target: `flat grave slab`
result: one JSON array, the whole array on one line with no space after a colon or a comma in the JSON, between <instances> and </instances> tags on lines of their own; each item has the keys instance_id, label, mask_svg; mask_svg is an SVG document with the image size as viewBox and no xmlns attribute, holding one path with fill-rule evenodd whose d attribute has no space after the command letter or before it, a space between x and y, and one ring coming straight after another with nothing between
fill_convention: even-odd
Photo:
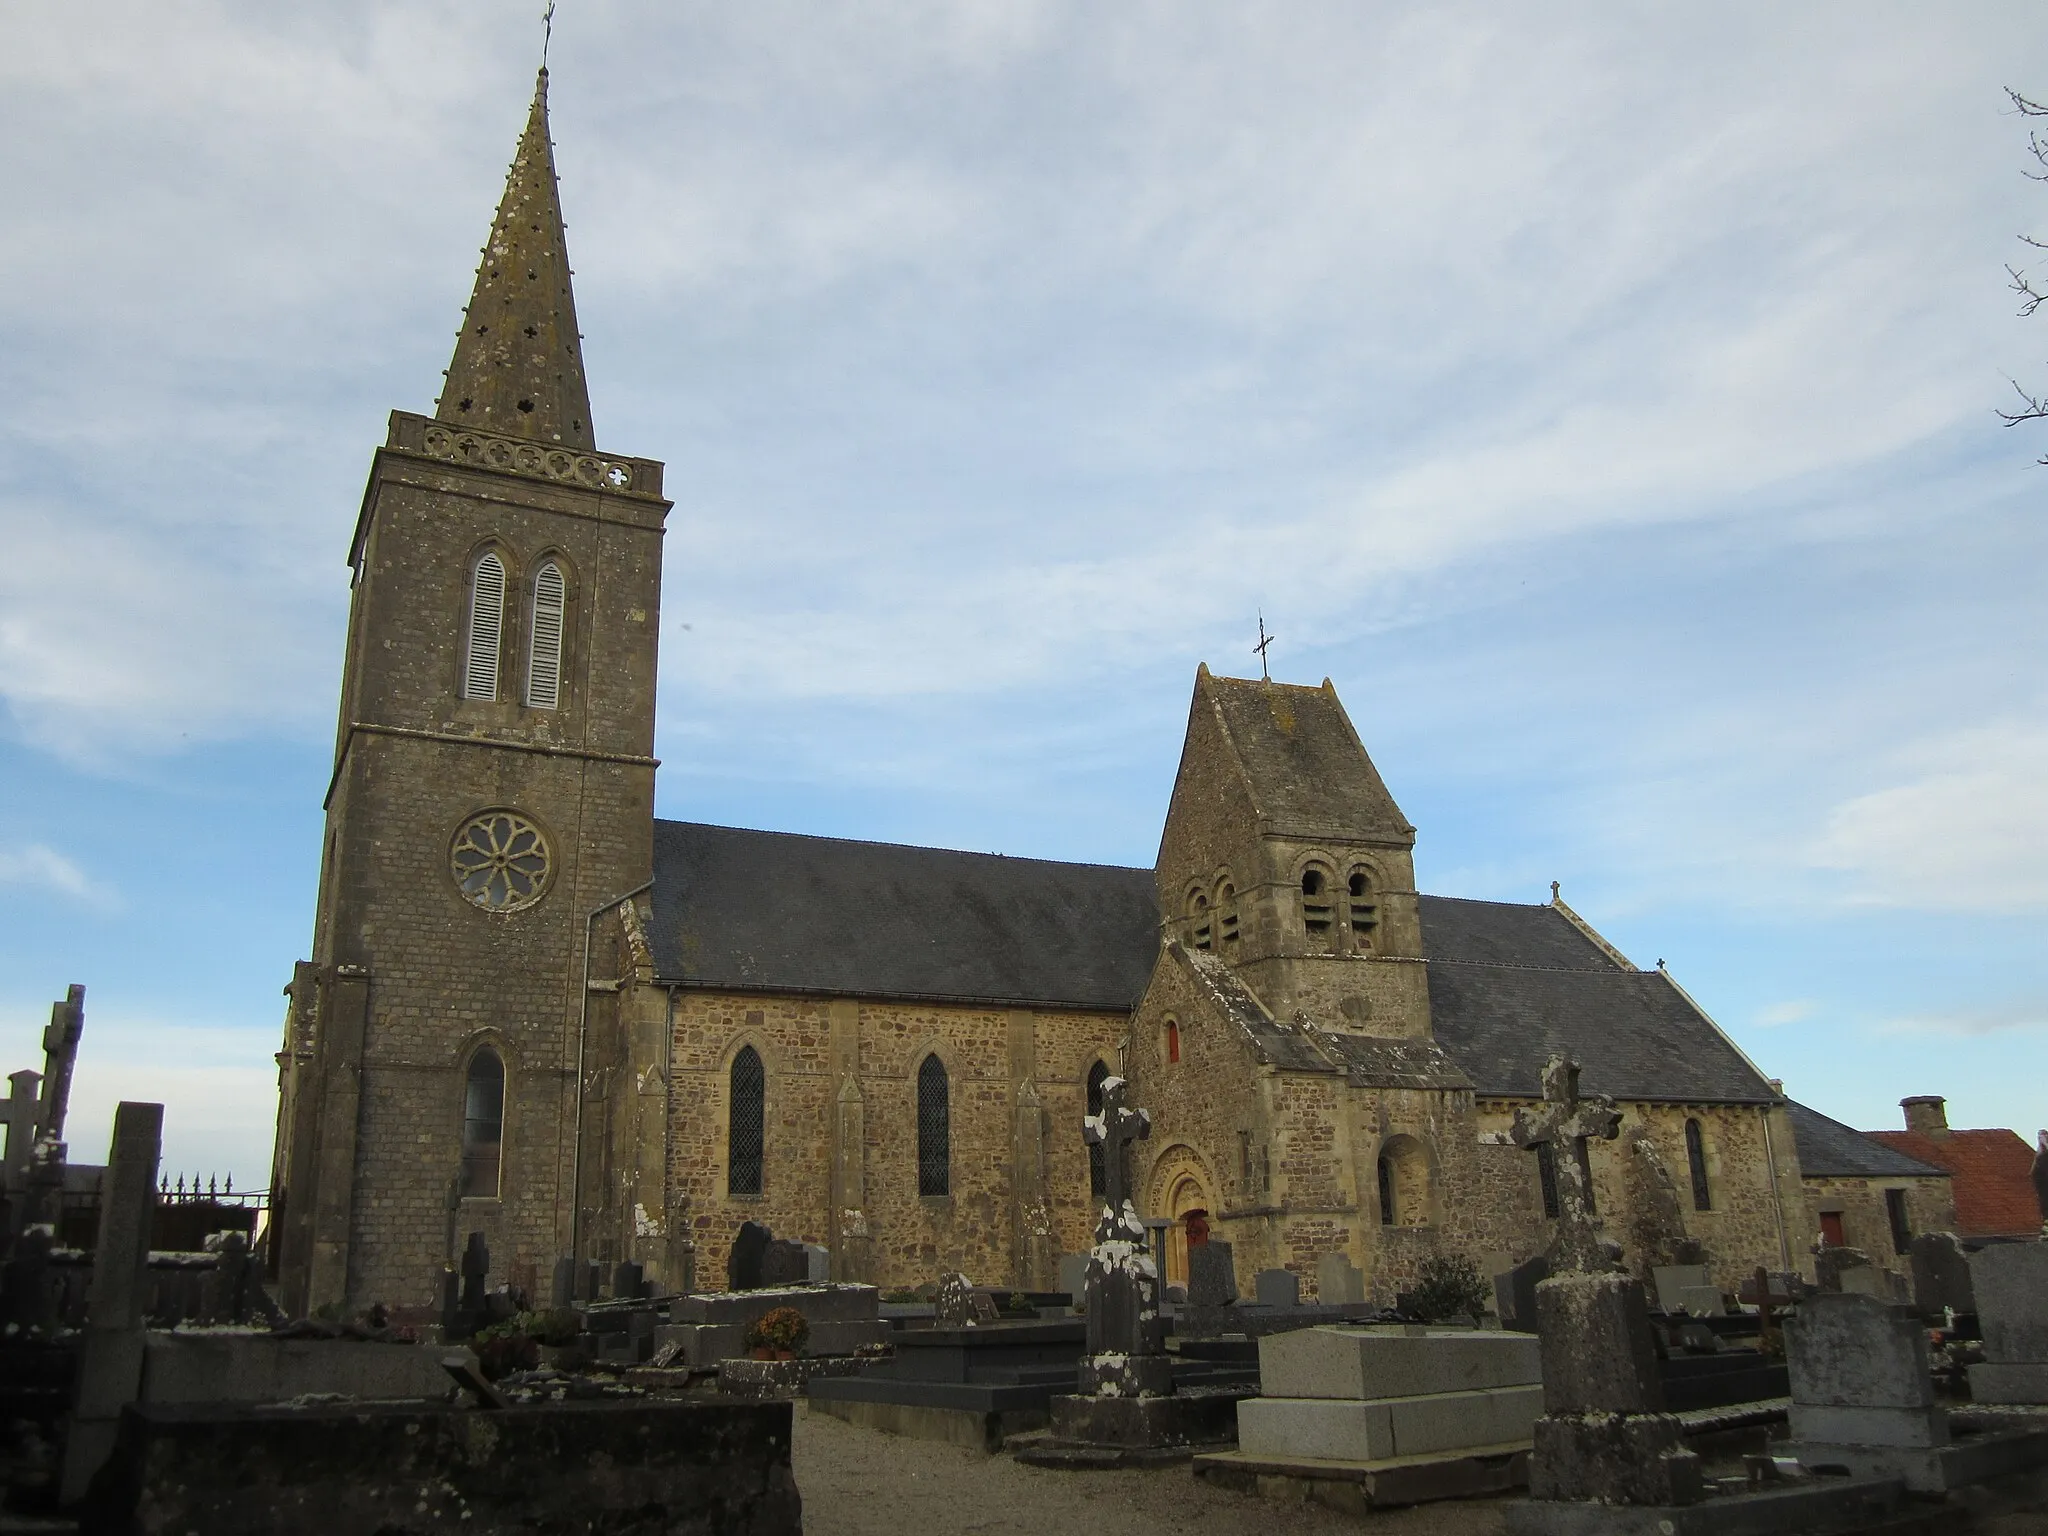
<instances>
[{"instance_id":1,"label":"flat grave slab","mask_svg":"<svg viewBox=\"0 0 2048 1536\"><path fill-rule=\"evenodd\" d=\"M1248 1400L1239 1406L1238 1437L1240 1450L1269 1457L1367 1461L1461 1450L1477 1445L1526 1444L1543 1409L1541 1386L1527 1386L1359 1401L1264 1397Z\"/></svg>"},{"instance_id":2,"label":"flat grave slab","mask_svg":"<svg viewBox=\"0 0 2048 1536\"><path fill-rule=\"evenodd\" d=\"M1504 1520L1509 1536L1832 1536L1881 1531L1890 1536L1933 1536L1954 1526L1955 1511L1939 1508L1916 1517L1907 1504L1904 1486L1898 1479L1829 1479L1742 1495L1714 1497L1686 1506L1624 1505L1569 1501L1521 1500L1505 1507Z\"/></svg>"},{"instance_id":3,"label":"flat grave slab","mask_svg":"<svg viewBox=\"0 0 2048 1536\"><path fill-rule=\"evenodd\" d=\"M1258 1342L1262 1392L1269 1398L1373 1399L1533 1385L1541 1382L1540 1346L1533 1336L1495 1331L1410 1333L1321 1327L1261 1338Z\"/></svg>"}]
</instances>

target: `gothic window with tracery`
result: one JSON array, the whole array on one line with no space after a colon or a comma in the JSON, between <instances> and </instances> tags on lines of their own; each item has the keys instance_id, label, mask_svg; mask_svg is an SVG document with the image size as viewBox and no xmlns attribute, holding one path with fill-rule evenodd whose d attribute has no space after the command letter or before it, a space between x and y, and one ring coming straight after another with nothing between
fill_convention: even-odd
<instances>
[{"instance_id":1,"label":"gothic window with tracery","mask_svg":"<svg viewBox=\"0 0 2048 1536\"><path fill-rule=\"evenodd\" d=\"M484 1045L472 1057L465 1076L464 1109L461 1150L460 1189L463 1198L497 1198L500 1192L504 1086L504 1062L493 1048Z\"/></svg>"},{"instance_id":2,"label":"gothic window with tracery","mask_svg":"<svg viewBox=\"0 0 2048 1536\"><path fill-rule=\"evenodd\" d=\"M948 1073L936 1053L926 1056L919 1069L917 1083L918 1180L920 1197L946 1196L950 1194L950 1109Z\"/></svg>"},{"instance_id":3,"label":"gothic window with tracery","mask_svg":"<svg viewBox=\"0 0 2048 1536\"><path fill-rule=\"evenodd\" d=\"M511 912L532 904L544 894L551 870L551 855L546 838L535 824L516 812L501 809L482 812L470 818L457 833L451 852L451 871L463 896L477 906L491 912Z\"/></svg>"},{"instance_id":4,"label":"gothic window with tracery","mask_svg":"<svg viewBox=\"0 0 2048 1536\"><path fill-rule=\"evenodd\" d=\"M732 1195L759 1196L763 1191L765 1151L765 1073L762 1058L752 1045L743 1046L733 1060L729 1074L728 1123L728 1193Z\"/></svg>"},{"instance_id":5,"label":"gothic window with tracery","mask_svg":"<svg viewBox=\"0 0 2048 1536\"><path fill-rule=\"evenodd\" d=\"M558 708L566 605L566 584L560 565L551 560L542 565L536 574L533 589L526 700L529 707L553 710Z\"/></svg>"},{"instance_id":6,"label":"gothic window with tracery","mask_svg":"<svg viewBox=\"0 0 2048 1536\"><path fill-rule=\"evenodd\" d=\"M502 641L506 578L504 564L495 552L486 552L477 560L472 571L469 620L462 696L467 699L495 700L498 695L500 653Z\"/></svg>"}]
</instances>

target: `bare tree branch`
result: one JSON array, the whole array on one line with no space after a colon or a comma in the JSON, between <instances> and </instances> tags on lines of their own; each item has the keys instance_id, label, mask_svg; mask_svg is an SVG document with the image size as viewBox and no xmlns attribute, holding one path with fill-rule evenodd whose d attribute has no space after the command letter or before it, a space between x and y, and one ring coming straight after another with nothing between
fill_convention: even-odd
<instances>
[{"instance_id":1,"label":"bare tree branch","mask_svg":"<svg viewBox=\"0 0 2048 1536\"><path fill-rule=\"evenodd\" d=\"M2017 313L2021 317L2033 317L2048 300L2048 282L2038 286L2028 270L2008 263L2007 268L2011 288L2021 300ZM2048 421L2048 396L2034 396L2014 380L2009 381L2023 404L2020 409L1996 411L2004 426L2011 427L2025 422ZM2027 150L2041 169L2022 173L2031 179L2048 184L2048 136L2039 129L2029 128ZM2048 118L2048 106L2007 87L2006 92L2013 111L2026 119ZM2017 239L2034 250L2048 250L2048 240L2021 233ZM2038 461L2048 466L2048 455Z\"/></svg>"}]
</instances>

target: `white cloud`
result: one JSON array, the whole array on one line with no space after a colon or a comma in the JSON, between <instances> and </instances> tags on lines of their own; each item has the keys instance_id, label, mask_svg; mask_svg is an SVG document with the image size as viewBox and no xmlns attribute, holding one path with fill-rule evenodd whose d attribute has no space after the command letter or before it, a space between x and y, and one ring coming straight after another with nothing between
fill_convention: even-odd
<instances>
[{"instance_id":1,"label":"white cloud","mask_svg":"<svg viewBox=\"0 0 2048 1536\"><path fill-rule=\"evenodd\" d=\"M1757 1013L1753 1021L1758 1028L1774 1028L1802 1022L1816 1016L1820 1011L1820 1003L1809 999L1785 1001L1764 1006Z\"/></svg>"},{"instance_id":2,"label":"white cloud","mask_svg":"<svg viewBox=\"0 0 2048 1536\"><path fill-rule=\"evenodd\" d=\"M276 1071L268 1056L278 1042L257 1032L108 1015L89 1000L86 1031L75 1070L66 1137L74 1162L102 1163L110 1140L115 1105L124 1100L162 1103L166 1108L162 1168L170 1176L233 1177L237 1188L258 1189L268 1182L276 1100Z\"/></svg>"},{"instance_id":3,"label":"white cloud","mask_svg":"<svg viewBox=\"0 0 2048 1536\"><path fill-rule=\"evenodd\" d=\"M1880 1022L1877 1027L1882 1034L1891 1035L1977 1038L2018 1033L2039 1033L2048 1030L2048 1009L2036 1004L1997 1008L1965 1007L1950 1011L1893 1017Z\"/></svg>"},{"instance_id":4,"label":"white cloud","mask_svg":"<svg viewBox=\"0 0 2048 1536\"><path fill-rule=\"evenodd\" d=\"M19 885L53 892L88 906L104 909L119 905L118 895L113 889L94 880L74 861L60 852L42 844L31 844L13 849L0 849L0 885Z\"/></svg>"},{"instance_id":5,"label":"white cloud","mask_svg":"<svg viewBox=\"0 0 2048 1536\"><path fill-rule=\"evenodd\" d=\"M1808 854L1813 865L1840 872L1848 881L1851 901L1884 906L1938 908L1985 912L2037 912L2048 905L2048 726L2038 719L2008 719L1946 735L1913 747L1892 764L1895 781L1837 804Z\"/></svg>"}]
</instances>

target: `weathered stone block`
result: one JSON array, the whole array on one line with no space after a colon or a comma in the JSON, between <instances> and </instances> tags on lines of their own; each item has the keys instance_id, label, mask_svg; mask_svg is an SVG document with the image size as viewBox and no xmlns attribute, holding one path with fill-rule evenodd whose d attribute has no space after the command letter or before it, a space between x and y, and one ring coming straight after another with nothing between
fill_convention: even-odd
<instances>
[{"instance_id":1,"label":"weathered stone block","mask_svg":"<svg viewBox=\"0 0 2048 1536\"><path fill-rule=\"evenodd\" d=\"M1969 1256L1969 1269L1987 1358L1996 1363L2048 1363L2048 1242L1993 1244Z\"/></svg>"},{"instance_id":2,"label":"weathered stone block","mask_svg":"<svg viewBox=\"0 0 2048 1536\"><path fill-rule=\"evenodd\" d=\"M1541 1384L1541 1346L1535 1337L1493 1331L1413 1335L1331 1328L1315 1328L1263 1337L1258 1341L1262 1391L1267 1397L1363 1400Z\"/></svg>"},{"instance_id":3,"label":"weathered stone block","mask_svg":"<svg viewBox=\"0 0 2048 1536\"><path fill-rule=\"evenodd\" d=\"M1939 1406L1905 1407L1881 1407L1795 1404L1790 1409L1790 1434L1794 1442L1923 1447L1949 1443L1947 1415Z\"/></svg>"},{"instance_id":4,"label":"weathered stone block","mask_svg":"<svg viewBox=\"0 0 2048 1536\"><path fill-rule=\"evenodd\" d=\"M1261 1270L1255 1276L1255 1296L1258 1305L1273 1307L1291 1307L1300 1304L1299 1277L1288 1270Z\"/></svg>"},{"instance_id":5,"label":"weathered stone block","mask_svg":"<svg viewBox=\"0 0 2048 1536\"><path fill-rule=\"evenodd\" d=\"M470 1357L469 1351L415 1345L305 1339L279 1339L259 1334L151 1332L145 1336L140 1401L159 1404L280 1402L308 1394L335 1394L363 1400L443 1400L453 1387L440 1361L451 1352Z\"/></svg>"},{"instance_id":6,"label":"weathered stone block","mask_svg":"<svg viewBox=\"0 0 2048 1536\"><path fill-rule=\"evenodd\" d=\"M1321 1305L1362 1304L1366 1300L1364 1275L1343 1253L1322 1254L1317 1263L1317 1300Z\"/></svg>"},{"instance_id":7,"label":"weathered stone block","mask_svg":"<svg viewBox=\"0 0 2048 1536\"><path fill-rule=\"evenodd\" d=\"M1971 1364L1968 1373L1972 1400L1981 1403L2020 1404L2048 1404L2048 1363L1990 1363Z\"/></svg>"},{"instance_id":8,"label":"weathered stone block","mask_svg":"<svg viewBox=\"0 0 2048 1536\"><path fill-rule=\"evenodd\" d=\"M1232 1244L1212 1239L1209 1243L1189 1249L1189 1305L1200 1307L1218 1307L1235 1302L1239 1294L1236 1282Z\"/></svg>"},{"instance_id":9,"label":"weathered stone block","mask_svg":"<svg viewBox=\"0 0 2048 1536\"><path fill-rule=\"evenodd\" d=\"M1663 1407L1661 1378L1641 1283L1619 1274L1573 1273L1545 1280L1535 1287L1546 1411L1552 1414L1611 1413L1658 1413Z\"/></svg>"},{"instance_id":10,"label":"weathered stone block","mask_svg":"<svg viewBox=\"0 0 2048 1536\"><path fill-rule=\"evenodd\" d=\"M1675 1415L1591 1413L1576 1415L1548 1415L1535 1423L1530 1479L1531 1497L1540 1500L1579 1500L1619 1504L1687 1505L1702 1498L1703 1486L1698 1458L1684 1447L1682 1423Z\"/></svg>"},{"instance_id":11,"label":"weathered stone block","mask_svg":"<svg viewBox=\"0 0 2048 1536\"><path fill-rule=\"evenodd\" d=\"M745 1536L800 1536L802 1508L790 1465L791 1409L787 1403L563 1403L485 1413L447 1405L378 1413L345 1406L289 1410L186 1405L133 1407L124 1414L115 1454L93 1489L85 1529L246 1536L286 1531L322 1536L388 1531L498 1536L550 1528L590 1532L699 1531Z\"/></svg>"},{"instance_id":12,"label":"weathered stone block","mask_svg":"<svg viewBox=\"0 0 2048 1536\"><path fill-rule=\"evenodd\" d=\"M840 1284L814 1287L808 1286L693 1295L676 1298L670 1308L671 1322L680 1323L745 1325L777 1307L794 1306L811 1322L873 1320L879 1316L879 1291L873 1286Z\"/></svg>"},{"instance_id":13,"label":"weathered stone block","mask_svg":"<svg viewBox=\"0 0 2048 1536\"><path fill-rule=\"evenodd\" d=\"M1365 1461L1528 1442L1542 1408L1540 1387L1526 1386L1481 1392L1460 1392L1362 1402L1332 1399L1256 1398L1238 1405L1239 1448L1249 1454L1278 1458Z\"/></svg>"},{"instance_id":14,"label":"weathered stone block","mask_svg":"<svg viewBox=\"0 0 2048 1536\"><path fill-rule=\"evenodd\" d=\"M1910 1307L1855 1293L1823 1293L1807 1298L1784 1328L1792 1396L1798 1404L1874 1407L1918 1407L1934 1402L1926 1335L1918 1318Z\"/></svg>"},{"instance_id":15,"label":"weathered stone block","mask_svg":"<svg viewBox=\"0 0 2048 1536\"><path fill-rule=\"evenodd\" d=\"M1109 1355L1083 1356L1078 1367L1078 1390L1082 1396L1148 1397L1169 1395L1173 1392L1171 1358L1164 1355Z\"/></svg>"},{"instance_id":16,"label":"weathered stone block","mask_svg":"<svg viewBox=\"0 0 2048 1536\"><path fill-rule=\"evenodd\" d=\"M1689 1289L1711 1285L1706 1265L1664 1265L1652 1267L1651 1273L1658 1307L1667 1313L1684 1310L1682 1293Z\"/></svg>"}]
</instances>

